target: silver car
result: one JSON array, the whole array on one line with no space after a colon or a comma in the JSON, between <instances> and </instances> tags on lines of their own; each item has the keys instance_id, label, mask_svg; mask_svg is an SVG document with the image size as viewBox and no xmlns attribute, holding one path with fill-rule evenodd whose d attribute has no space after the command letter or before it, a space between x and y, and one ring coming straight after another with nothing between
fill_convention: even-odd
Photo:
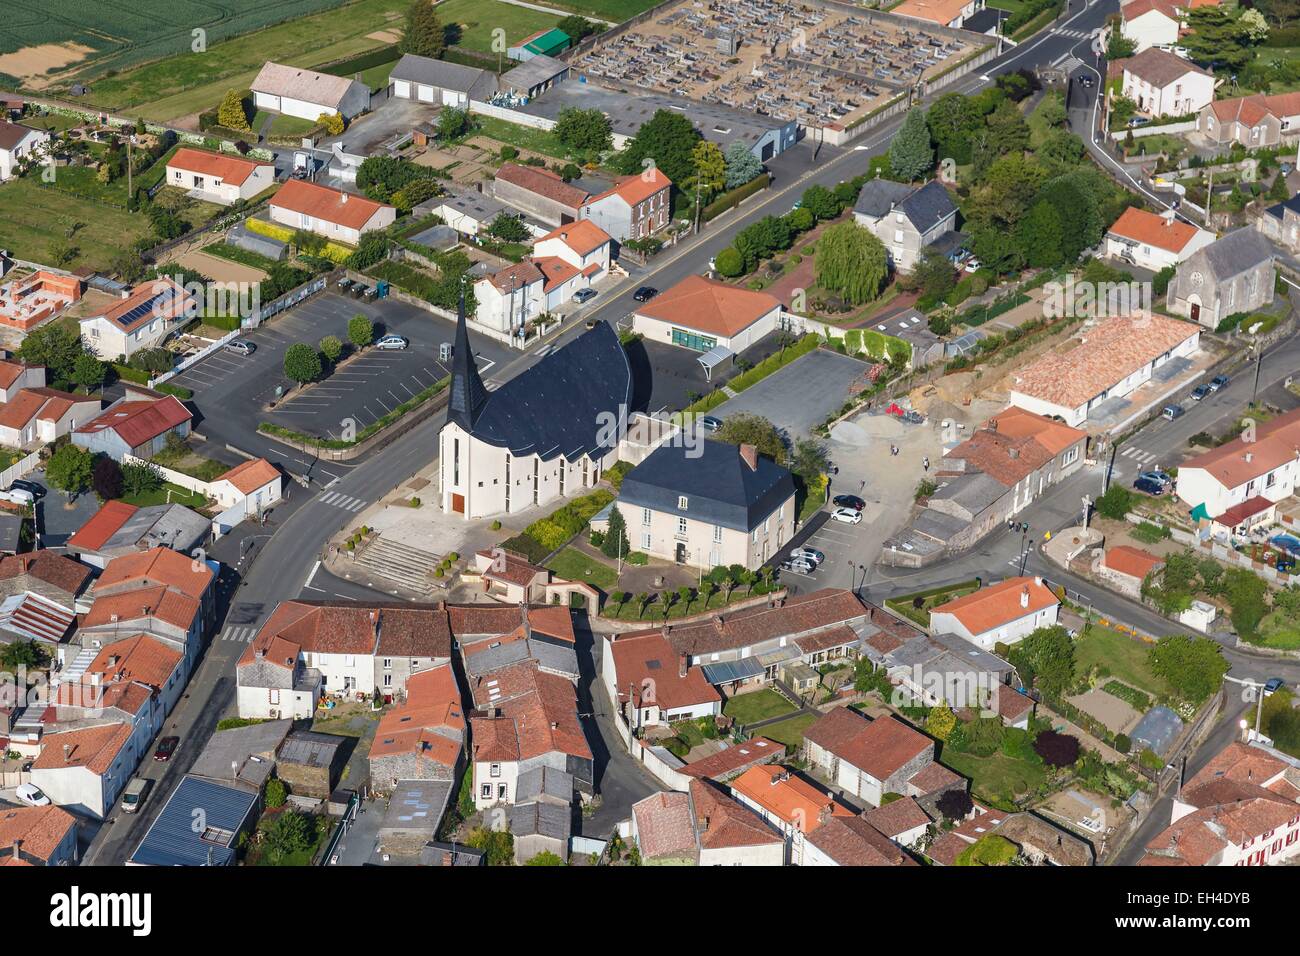
<instances>
[{"instance_id":1,"label":"silver car","mask_svg":"<svg viewBox=\"0 0 1300 956\"><path fill-rule=\"evenodd\" d=\"M375 344L376 348L382 350L403 350L408 347L409 342L405 337L395 334L389 334L380 338Z\"/></svg>"}]
</instances>

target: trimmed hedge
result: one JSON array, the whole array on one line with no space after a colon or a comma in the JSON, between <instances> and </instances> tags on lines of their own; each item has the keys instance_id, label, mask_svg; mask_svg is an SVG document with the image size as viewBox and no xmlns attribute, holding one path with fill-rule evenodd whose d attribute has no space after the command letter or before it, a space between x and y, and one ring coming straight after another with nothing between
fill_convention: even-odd
<instances>
[{"instance_id":1,"label":"trimmed hedge","mask_svg":"<svg viewBox=\"0 0 1300 956\"><path fill-rule=\"evenodd\" d=\"M765 171L757 176L751 181L721 195L705 206L701 213L702 220L707 222L736 206L745 199L763 189L767 188L770 182L770 175Z\"/></svg>"}]
</instances>

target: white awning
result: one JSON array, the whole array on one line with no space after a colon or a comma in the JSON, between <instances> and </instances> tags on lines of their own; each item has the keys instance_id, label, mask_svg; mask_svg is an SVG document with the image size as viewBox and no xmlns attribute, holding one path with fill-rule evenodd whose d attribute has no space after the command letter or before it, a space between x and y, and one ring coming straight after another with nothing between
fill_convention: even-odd
<instances>
[{"instance_id":1,"label":"white awning","mask_svg":"<svg viewBox=\"0 0 1300 956\"><path fill-rule=\"evenodd\" d=\"M713 369L727 360L734 358L735 353L723 346L718 345L698 357L699 362L706 373L706 380L711 380L711 374Z\"/></svg>"}]
</instances>

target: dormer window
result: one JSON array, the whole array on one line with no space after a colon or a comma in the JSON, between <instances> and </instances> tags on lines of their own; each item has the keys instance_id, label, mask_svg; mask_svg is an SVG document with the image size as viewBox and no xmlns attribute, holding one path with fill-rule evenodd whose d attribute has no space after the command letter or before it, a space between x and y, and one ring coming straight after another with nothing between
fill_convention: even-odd
<instances>
[{"instance_id":1,"label":"dormer window","mask_svg":"<svg viewBox=\"0 0 1300 956\"><path fill-rule=\"evenodd\" d=\"M688 496L679 496L678 501L678 510L688 510Z\"/></svg>"}]
</instances>

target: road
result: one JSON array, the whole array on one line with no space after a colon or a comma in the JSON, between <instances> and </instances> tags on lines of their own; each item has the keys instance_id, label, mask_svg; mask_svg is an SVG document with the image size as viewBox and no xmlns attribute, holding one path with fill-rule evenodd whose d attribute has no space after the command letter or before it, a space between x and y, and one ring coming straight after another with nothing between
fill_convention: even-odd
<instances>
[{"instance_id":1,"label":"road","mask_svg":"<svg viewBox=\"0 0 1300 956\"><path fill-rule=\"evenodd\" d=\"M438 416L412 429L407 435L348 467L325 466L288 447L264 440L247 450L263 454L310 481L309 488L293 487L291 500L274 513L274 528L247 530L213 549L213 556L231 566L230 593L223 622L182 699L167 721L165 733L181 735L183 745L168 764L142 766L141 773L158 781L145 809L131 817L118 812L101 829L87 854L87 862L102 865L123 864L234 700L234 665L249 640L280 600L296 597L315 598L335 594L346 599L360 597L356 588L322 573L316 565L328 538L349 521L349 514L320 500L325 487L370 504L431 461L442 417ZM700 234L660 254L618 292L582 316L618 322L632 311L631 291L643 283L665 288L700 270L702 264L731 242L738 231L766 215L785 213L804 190L815 183L831 186L864 172L872 155L882 153L902 122L899 118L872 132L850 150L823 147L819 156L806 142L771 162L776 184L739 208L719 217ZM1004 53L983 75L973 75L942 92L976 92L1001 73L1060 62L1119 5L1107 0L1079 8L1078 1L1051 29ZM620 793L631 793L649 781L628 756L612 748L604 771ZM535 349L494 370L494 376L505 382L536 361ZM547 337L548 344L561 345L584 330L581 319ZM590 695L594 674L584 674L584 691Z\"/></svg>"}]
</instances>

